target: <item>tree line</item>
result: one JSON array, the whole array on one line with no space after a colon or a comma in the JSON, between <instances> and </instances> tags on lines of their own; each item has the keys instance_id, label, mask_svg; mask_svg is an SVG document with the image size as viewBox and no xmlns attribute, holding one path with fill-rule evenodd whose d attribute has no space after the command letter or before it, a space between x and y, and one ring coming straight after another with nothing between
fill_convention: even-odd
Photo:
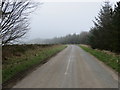
<instances>
[{"instance_id":1,"label":"tree line","mask_svg":"<svg viewBox=\"0 0 120 90\"><path fill-rule=\"evenodd\" d=\"M53 44L88 44L88 41L87 41L89 33L85 31L84 31L79 34L73 33L75 34L69 34L65 36L61 37L56 37L52 39L48 39L44 41L46 41L46 43Z\"/></svg>"},{"instance_id":2,"label":"tree line","mask_svg":"<svg viewBox=\"0 0 120 90\"><path fill-rule=\"evenodd\" d=\"M120 32L120 1L114 5L114 7L109 3L111 2L105 2L105 3L100 10L97 17L95 17L94 25L95 26L91 28L89 32L83 32L79 34L70 34L63 37L57 37L52 39L48 39L44 40L44 43L51 44L87 44L91 46L92 48L96 48L100 49L109 50L115 52L120 52L119 46L120 38L119 40ZM1 9L0 10L0 28L1 26L0 33L0 40L2 41L2 45L4 45L12 43L22 37L27 33L30 28L29 27L29 20L28 16L31 11L31 9L33 9L38 5L28 0L24 0L26 1L20 0L2 0L2 2L0 2Z\"/></svg>"},{"instance_id":3,"label":"tree line","mask_svg":"<svg viewBox=\"0 0 120 90\"><path fill-rule=\"evenodd\" d=\"M119 37L120 35L120 1L116 3L116 6L115 4L113 9L112 6L110 3L111 2L105 2L105 3L100 10L97 17L95 17L95 21L93 21L94 25L95 26L91 28L89 32L83 32L79 34L74 34L72 35L70 34L66 36L52 39L53 40L47 40L47 42L53 43L70 44L87 44L89 45L93 48L95 48L103 50L107 50L115 52L120 52L120 43L119 45L120 41Z\"/></svg>"},{"instance_id":4,"label":"tree line","mask_svg":"<svg viewBox=\"0 0 120 90\"><path fill-rule=\"evenodd\" d=\"M100 8L100 11L98 15L95 19L94 23L94 27L91 28L89 32L89 36L88 41L92 48L96 48L100 49L109 50L115 52L120 52L120 47L119 49L120 45L119 47L120 43L119 45L120 41L119 37L120 35L120 1L119 2L118 1L114 7L113 9L112 6L111 7L110 2L105 2L104 7L103 5L101 10Z\"/></svg>"}]
</instances>

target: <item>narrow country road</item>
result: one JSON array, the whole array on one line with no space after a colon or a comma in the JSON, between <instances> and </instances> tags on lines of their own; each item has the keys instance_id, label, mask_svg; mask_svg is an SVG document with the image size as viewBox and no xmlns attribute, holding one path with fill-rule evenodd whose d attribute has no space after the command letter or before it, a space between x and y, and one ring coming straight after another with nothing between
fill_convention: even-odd
<instances>
[{"instance_id":1,"label":"narrow country road","mask_svg":"<svg viewBox=\"0 0 120 90\"><path fill-rule=\"evenodd\" d=\"M27 76L16 84L13 88L118 88L118 76L108 67L94 57L88 53L84 51L79 47L74 45L69 45L68 47L54 57L52 58L46 63L40 67L39 67L34 71Z\"/></svg>"}]
</instances>

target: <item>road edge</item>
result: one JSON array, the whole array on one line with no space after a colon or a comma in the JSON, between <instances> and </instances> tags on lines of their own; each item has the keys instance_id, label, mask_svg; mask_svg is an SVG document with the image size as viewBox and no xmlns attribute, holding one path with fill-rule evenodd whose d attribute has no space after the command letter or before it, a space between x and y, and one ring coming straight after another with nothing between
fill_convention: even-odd
<instances>
[{"instance_id":1,"label":"road edge","mask_svg":"<svg viewBox=\"0 0 120 90\"><path fill-rule=\"evenodd\" d=\"M69 46L65 45L67 46L63 49L54 54L47 58L41 61L40 63L36 64L29 68L25 70L20 72L13 76L13 78L12 78L6 82L2 84L2 89L7 88L7 89L11 89L14 85L25 77L29 74L31 73L39 67L40 67L49 61L50 59L58 54L67 48Z\"/></svg>"}]
</instances>

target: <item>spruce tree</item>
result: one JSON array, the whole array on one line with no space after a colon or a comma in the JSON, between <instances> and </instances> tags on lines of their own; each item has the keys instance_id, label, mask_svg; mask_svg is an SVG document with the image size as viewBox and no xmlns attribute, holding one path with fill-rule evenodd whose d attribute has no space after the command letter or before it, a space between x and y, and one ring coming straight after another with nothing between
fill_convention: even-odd
<instances>
[{"instance_id":1,"label":"spruce tree","mask_svg":"<svg viewBox=\"0 0 120 90\"><path fill-rule=\"evenodd\" d=\"M93 43L90 45L96 46L93 48L106 49L108 50L110 47L109 43L110 41L110 35L112 27L112 19L113 11L111 6L109 2L105 2L104 6L102 6L102 8L99 13L97 17L94 19L97 21L94 21L95 28L94 26L91 31L91 35L90 39L91 41L89 42Z\"/></svg>"},{"instance_id":2,"label":"spruce tree","mask_svg":"<svg viewBox=\"0 0 120 90\"><path fill-rule=\"evenodd\" d=\"M120 45L119 47L120 39L119 40L120 33L120 1L118 2L117 3L115 6L113 17L113 28L111 38L112 38L111 42L112 40L111 48L114 50L112 51L120 52L120 47L119 49Z\"/></svg>"}]
</instances>

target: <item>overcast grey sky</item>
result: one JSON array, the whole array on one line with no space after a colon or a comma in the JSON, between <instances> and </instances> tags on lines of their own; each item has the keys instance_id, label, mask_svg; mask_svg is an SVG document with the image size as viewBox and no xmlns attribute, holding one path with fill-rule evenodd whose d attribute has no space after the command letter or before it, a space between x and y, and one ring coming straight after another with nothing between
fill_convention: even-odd
<instances>
[{"instance_id":1,"label":"overcast grey sky","mask_svg":"<svg viewBox=\"0 0 120 90\"><path fill-rule=\"evenodd\" d=\"M44 2L44 4L40 5L36 11L32 14L30 16L31 20L30 21L31 24L30 25L31 29L27 35L27 38L28 40L37 38L41 38L43 39L57 37L64 36L68 34L75 33L80 33L82 31L89 31L93 24L92 20L96 17L100 9L103 2Z\"/></svg>"}]
</instances>

